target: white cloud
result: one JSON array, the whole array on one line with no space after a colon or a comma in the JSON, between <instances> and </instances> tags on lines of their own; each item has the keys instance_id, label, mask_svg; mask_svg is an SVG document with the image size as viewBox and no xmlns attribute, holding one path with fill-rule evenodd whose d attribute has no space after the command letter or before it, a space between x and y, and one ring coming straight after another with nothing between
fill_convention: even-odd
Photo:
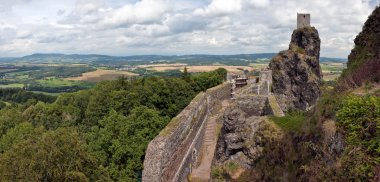
<instances>
[{"instance_id":1,"label":"white cloud","mask_svg":"<svg viewBox=\"0 0 380 182\"><path fill-rule=\"evenodd\" d=\"M353 39L360 30L366 19L376 4L373 0L366 2L355 0L316 1L312 0L169 0L67 0L63 1L39 0L16 0L12 1L0 0L0 56L17 56L37 52L93 53L117 55L138 54L190 54L194 53L229 54L264 52L277 52L287 48L291 34L296 24L296 12L310 12L312 24L318 29L322 42L322 56L346 57L353 45Z\"/></svg>"},{"instance_id":2,"label":"white cloud","mask_svg":"<svg viewBox=\"0 0 380 182\"><path fill-rule=\"evenodd\" d=\"M264 8L270 5L270 1L268 0L247 0L244 2L251 6L259 8Z\"/></svg>"},{"instance_id":3,"label":"white cloud","mask_svg":"<svg viewBox=\"0 0 380 182\"><path fill-rule=\"evenodd\" d=\"M106 15L104 19L101 20L101 24L106 27L129 26L133 24L146 24L158 22L163 18L169 9L170 5L167 0L143 0L133 4L129 4L115 10Z\"/></svg>"}]
</instances>

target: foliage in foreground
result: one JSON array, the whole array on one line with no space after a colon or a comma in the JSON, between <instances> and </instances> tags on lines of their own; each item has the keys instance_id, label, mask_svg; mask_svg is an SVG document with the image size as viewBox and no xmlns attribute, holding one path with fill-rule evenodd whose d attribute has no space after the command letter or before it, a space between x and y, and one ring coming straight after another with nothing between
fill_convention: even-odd
<instances>
[{"instance_id":1,"label":"foliage in foreground","mask_svg":"<svg viewBox=\"0 0 380 182\"><path fill-rule=\"evenodd\" d=\"M255 165L254 169L246 171L239 179L239 181L380 181L380 175L380 98L375 94L372 96L361 96L348 95L348 92L343 93L339 93L329 85L325 84L323 88L323 95L318 101L317 105L310 111L305 113L294 112L288 113L284 118L272 118L276 124L280 126L286 133L282 139L268 143L264 149L265 154ZM325 123L333 123L333 125L326 126ZM325 127L330 127L328 132Z\"/></svg>"},{"instance_id":2,"label":"foliage in foreground","mask_svg":"<svg viewBox=\"0 0 380 182\"><path fill-rule=\"evenodd\" d=\"M0 181L22 181L26 180L43 181L136 181L141 174L145 151L148 143L165 127L167 123L185 107L198 92L222 83L227 70L219 69L212 72L191 75L190 79L154 77L137 79L129 81L123 78L113 81L100 82L95 88L74 93L61 94L54 103L32 102L5 107L0 113Z\"/></svg>"},{"instance_id":3,"label":"foliage in foreground","mask_svg":"<svg viewBox=\"0 0 380 182\"><path fill-rule=\"evenodd\" d=\"M375 167L380 165L380 98L375 96L357 97L359 96L350 96L344 100L341 107L337 113L338 124L342 126L345 132L347 147L343 162L347 172L345 175L351 180L355 179L368 180L375 176Z\"/></svg>"}]
</instances>

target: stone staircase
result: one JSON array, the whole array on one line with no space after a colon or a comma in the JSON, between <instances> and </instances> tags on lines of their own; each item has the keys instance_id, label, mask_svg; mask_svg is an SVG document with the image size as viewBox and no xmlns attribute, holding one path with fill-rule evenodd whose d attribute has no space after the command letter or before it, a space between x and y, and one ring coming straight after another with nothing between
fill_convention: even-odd
<instances>
[{"instance_id":1,"label":"stone staircase","mask_svg":"<svg viewBox=\"0 0 380 182\"><path fill-rule=\"evenodd\" d=\"M227 102L226 100L222 102L222 108L217 112L207 119L205 127L204 133L205 132L203 141L201 149L201 153L198 160L200 160L199 165L194 168L191 174L191 181L200 182L208 182L211 178L211 170L212 162L214 157L218 136L217 130L218 128L218 124L217 122L221 117L224 112L224 111L228 104L228 100Z\"/></svg>"}]
</instances>

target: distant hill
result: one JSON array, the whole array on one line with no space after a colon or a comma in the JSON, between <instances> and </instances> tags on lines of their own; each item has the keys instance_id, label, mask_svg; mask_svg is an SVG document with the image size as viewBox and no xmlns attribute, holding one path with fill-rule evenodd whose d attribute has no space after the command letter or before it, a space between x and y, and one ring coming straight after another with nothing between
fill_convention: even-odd
<instances>
[{"instance_id":1,"label":"distant hill","mask_svg":"<svg viewBox=\"0 0 380 182\"><path fill-rule=\"evenodd\" d=\"M44 54L39 53L17 58L0 58L0 62L17 62L40 63L81 63L99 65L123 65L127 64L130 65L145 64L168 63L185 63L191 65L209 65L213 64L234 65L248 65L251 63L269 63L270 59L276 55L275 53L244 54L230 55L208 55L204 54L188 55L172 55L168 56L162 55L147 55L125 56L114 56L91 54L56 54L58 53L50 54ZM346 62L346 59L336 58L331 58L321 57L321 62Z\"/></svg>"}]
</instances>

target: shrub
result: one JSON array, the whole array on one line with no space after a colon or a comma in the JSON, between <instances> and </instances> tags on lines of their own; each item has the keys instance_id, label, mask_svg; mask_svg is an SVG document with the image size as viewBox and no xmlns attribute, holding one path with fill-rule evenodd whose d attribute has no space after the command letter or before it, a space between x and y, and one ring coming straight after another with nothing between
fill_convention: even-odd
<instances>
[{"instance_id":1,"label":"shrub","mask_svg":"<svg viewBox=\"0 0 380 182\"><path fill-rule=\"evenodd\" d=\"M380 126L380 98L375 96L357 97L359 96L350 96L345 99L337 113L338 124L344 129L348 146L346 152L345 158L343 158L343 165L348 166L345 170L350 179L359 179L365 181L374 177L374 167L379 165L380 159L380 134L379 130Z\"/></svg>"},{"instance_id":2,"label":"shrub","mask_svg":"<svg viewBox=\"0 0 380 182\"><path fill-rule=\"evenodd\" d=\"M365 146L368 150L375 150L378 155L380 155L380 133L378 130L380 126L380 98L373 96L362 97L354 96L350 96L344 100L341 107L337 113L338 123L346 130L347 141L349 144Z\"/></svg>"}]
</instances>

